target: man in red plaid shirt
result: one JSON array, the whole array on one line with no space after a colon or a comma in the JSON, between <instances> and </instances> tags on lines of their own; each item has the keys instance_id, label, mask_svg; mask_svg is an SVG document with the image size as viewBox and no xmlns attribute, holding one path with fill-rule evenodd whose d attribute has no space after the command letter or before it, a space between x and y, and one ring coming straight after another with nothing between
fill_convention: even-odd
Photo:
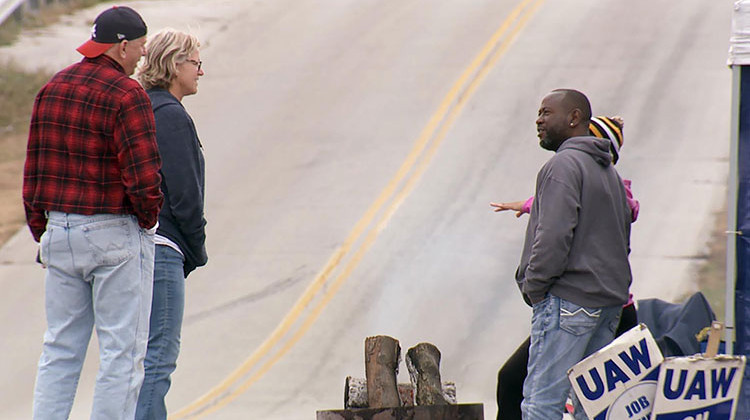
<instances>
[{"instance_id":1,"label":"man in red plaid shirt","mask_svg":"<svg viewBox=\"0 0 750 420\"><path fill-rule=\"evenodd\" d=\"M92 331L96 327L100 350L100 367L96 382L91 419L132 419L142 381L151 303L154 257L154 234L163 197L160 191L160 159L156 142L154 118L148 96L138 83L130 78L144 53L147 28L139 14L128 7L113 7L100 14L95 21L91 38L77 49L85 59L57 73L39 92L33 109L24 173L23 198L28 224L35 240L40 242L39 260L46 269L45 298L47 325L34 391L34 419L67 419L72 406L81 369Z\"/></svg>"}]
</instances>

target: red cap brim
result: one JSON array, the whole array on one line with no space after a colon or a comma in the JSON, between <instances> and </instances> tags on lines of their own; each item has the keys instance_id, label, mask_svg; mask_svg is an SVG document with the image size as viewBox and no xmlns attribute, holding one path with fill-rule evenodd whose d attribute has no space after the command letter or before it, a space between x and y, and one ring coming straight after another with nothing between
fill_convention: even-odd
<instances>
[{"instance_id":1,"label":"red cap brim","mask_svg":"<svg viewBox=\"0 0 750 420\"><path fill-rule=\"evenodd\" d=\"M90 39L76 49L80 53L86 57L91 58L97 57L107 51L113 44L98 43Z\"/></svg>"}]
</instances>

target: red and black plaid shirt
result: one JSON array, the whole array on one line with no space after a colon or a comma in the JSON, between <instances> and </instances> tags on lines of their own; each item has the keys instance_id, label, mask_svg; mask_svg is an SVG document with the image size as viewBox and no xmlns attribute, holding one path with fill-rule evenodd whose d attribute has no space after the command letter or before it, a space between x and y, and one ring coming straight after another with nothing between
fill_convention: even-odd
<instances>
[{"instance_id":1,"label":"red and black plaid shirt","mask_svg":"<svg viewBox=\"0 0 750 420\"><path fill-rule=\"evenodd\" d=\"M46 228L46 211L58 211L85 215L100 214L134 214L142 228L150 228L156 224L163 197L160 191L161 178L159 174L161 163L155 136L154 118L149 98L140 85L128 76L117 62L105 55L92 59L86 58L56 74L37 95L32 116L24 172L23 198L28 225L37 242Z\"/></svg>"}]
</instances>

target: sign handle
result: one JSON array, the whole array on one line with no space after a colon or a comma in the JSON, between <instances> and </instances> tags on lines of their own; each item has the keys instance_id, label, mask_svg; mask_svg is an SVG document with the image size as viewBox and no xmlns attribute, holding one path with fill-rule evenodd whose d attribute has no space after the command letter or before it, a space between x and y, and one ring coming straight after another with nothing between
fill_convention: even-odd
<instances>
[{"instance_id":1,"label":"sign handle","mask_svg":"<svg viewBox=\"0 0 750 420\"><path fill-rule=\"evenodd\" d=\"M720 341L721 335L724 329L724 324L718 321L714 321L711 326L706 351L703 356L706 358L713 358L717 355Z\"/></svg>"}]
</instances>

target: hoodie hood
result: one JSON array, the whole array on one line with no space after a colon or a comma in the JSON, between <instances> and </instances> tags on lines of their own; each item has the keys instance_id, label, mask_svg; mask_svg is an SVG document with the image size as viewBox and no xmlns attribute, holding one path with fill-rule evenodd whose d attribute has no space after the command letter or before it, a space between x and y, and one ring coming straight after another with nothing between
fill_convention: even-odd
<instances>
[{"instance_id":1,"label":"hoodie hood","mask_svg":"<svg viewBox=\"0 0 750 420\"><path fill-rule=\"evenodd\" d=\"M573 150L578 150L588 154L600 165L604 167L611 165L610 142L611 141L591 136L585 137L576 137L570 138L561 144L557 151L557 153L570 149Z\"/></svg>"}]
</instances>

